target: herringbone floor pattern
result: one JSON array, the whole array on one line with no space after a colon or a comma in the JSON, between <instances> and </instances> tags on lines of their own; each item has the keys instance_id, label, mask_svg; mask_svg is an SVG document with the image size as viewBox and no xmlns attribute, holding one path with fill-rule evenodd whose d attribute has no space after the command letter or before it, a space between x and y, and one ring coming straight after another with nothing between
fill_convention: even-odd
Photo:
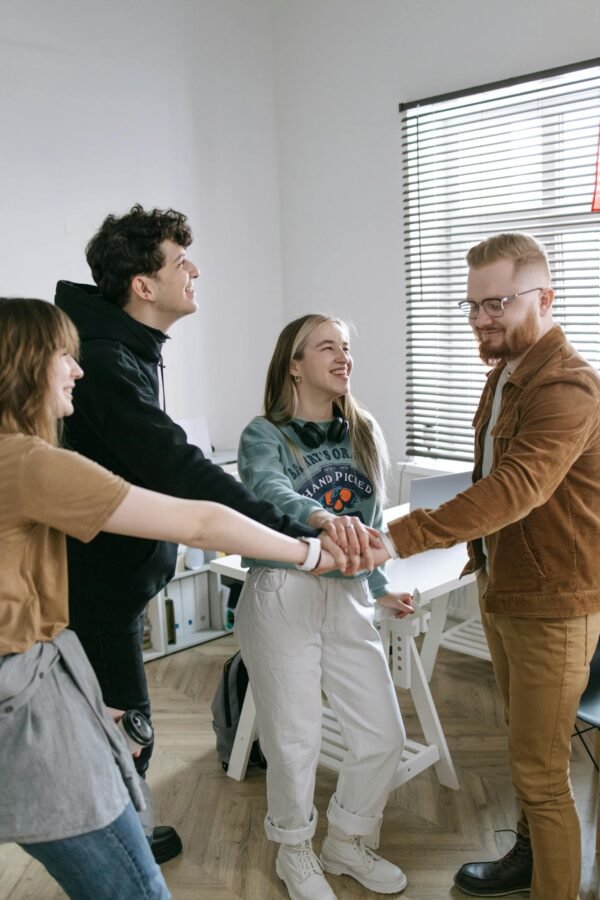
<instances>
[{"instance_id":1,"label":"herringbone floor pattern","mask_svg":"<svg viewBox=\"0 0 600 900\"><path fill-rule=\"evenodd\" d=\"M148 665L158 746L149 779L154 790L159 821L175 825L183 838L184 854L162 868L175 900L275 900L288 896L274 873L275 846L266 840L262 824L266 809L264 773L252 770L243 783L235 783L225 775L216 756L209 706L225 660L235 650L234 638L228 637L157 661ZM441 650L431 686L461 783L459 793L440 787L431 768L395 792L390 799L382 831L381 852L401 865L410 880L403 900L441 900L464 897L452 884L454 873L463 861L492 857L512 844L512 835L494 833L514 825L514 805L506 763L502 712L489 663ZM58 900L65 897L40 866L14 846L0 847L0 900ZM594 855L596 780L588 757L574 744L573 780L584 833L584 870L581 900L598 898L598 871ZM334 774L319 770L316 801L321 817L315 843L318 849L324 833L324 814L335 785ZM352 900L376 896L346 877L329 879L339 899ZM409 695L401 691L400 700L409 736L419 738Z\"/></svg>"}]
</instances>

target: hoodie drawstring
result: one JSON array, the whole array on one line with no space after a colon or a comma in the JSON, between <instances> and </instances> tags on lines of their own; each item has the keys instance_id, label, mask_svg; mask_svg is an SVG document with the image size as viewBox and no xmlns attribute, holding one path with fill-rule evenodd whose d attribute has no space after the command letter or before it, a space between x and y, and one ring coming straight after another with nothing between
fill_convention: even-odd
<instances>
[{"instance_id":1,"label":"hoodie drawstring","mask_svg":"<svg viewBox=\"0 0 600 900\"><path fill-rule=\"evenodd\" d=\"M166 399L164 379L164 371L165 365L161 354L159 357L158 364L160 371L160 376L162 391L162 409L166 414Z\"/></svg>"}]
</instances>

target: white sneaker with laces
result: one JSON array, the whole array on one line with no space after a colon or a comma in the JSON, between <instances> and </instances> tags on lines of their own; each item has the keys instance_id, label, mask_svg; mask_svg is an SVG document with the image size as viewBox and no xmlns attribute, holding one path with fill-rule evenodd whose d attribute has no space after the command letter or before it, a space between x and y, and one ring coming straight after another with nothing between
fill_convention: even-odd
<instances>
[{"instance_id":1,"label":"white sneaker with laces","mask_svg":"<svg viewBox=\"0 0 600 900\"><path fill-rule=\"evenodd\" d=\"M325 879L321 862L313 851L310 840L294 845L280 845L276 861L276 872L279 878L285 883L291 900L336 900L336 896Z\"/></svg>"},{"instance_id":2,"label":"white sneaker with laces","mask_svg":"<svg viewBox=\"0 0 600 900\"><path fill-rule=\"evenodd\" d=\"M398 866L380 857L364 844L363 839L359 836L348 836L336 828L330 826L321 851L321 861L326 872L337 875L347 874L372 891L383 893L397 893L403 890L407 884L406 876Z\"/></svg>"}]
</instances>

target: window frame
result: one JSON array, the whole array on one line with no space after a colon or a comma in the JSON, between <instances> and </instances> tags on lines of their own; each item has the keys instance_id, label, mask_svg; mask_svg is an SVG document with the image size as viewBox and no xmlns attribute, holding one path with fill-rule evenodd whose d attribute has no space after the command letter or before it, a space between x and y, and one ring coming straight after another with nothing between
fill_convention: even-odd
<instances>
[{"instance_id":1,"label":"window frame","mask_svg":"<svg viewBox=\"0 0 600 900\"><path fill-rule=\"evenodd\" d=\"M465 253L470 245L494 232L519 230L531 232L547 248L556 292L555 318L580 352L600 369L600 216L590 211L595 185L600 107L600 62L598 58L400 105L403 137L402 163L404 186L404 252L406 276L406 343L407 377L406 414L407 455L450 460L472 460L472 420L485 380L486 367L480 362L469 324L456 305L463 298L466 273Z\"/></svg>"}]
</instances>

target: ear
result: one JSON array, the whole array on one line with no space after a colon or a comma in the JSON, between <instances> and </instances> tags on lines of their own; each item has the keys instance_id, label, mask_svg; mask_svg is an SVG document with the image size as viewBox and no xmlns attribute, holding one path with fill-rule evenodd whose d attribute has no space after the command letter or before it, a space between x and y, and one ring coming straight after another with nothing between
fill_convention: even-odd
<instances>
[{"instance_id":1,"label":"ear","mask_svg":"<svg viewBox=\"0 0 600 900\"><path fill-rule=\"evenodd\" d=\"M301 373L299 369L298 362L297 360L292 360L292 361L290 365L290 375L292 376L301 375Z\"/></svg>"},{"instance_id":2,"label":"ear","mask_svg":"<svg viewBox=\"0 0 600 900\"><path fill-rule=\"evenodd\" d=\"M552 311L552 306L555 294L554 289L549 287L540 293L540 312L542 316L551 315Z\"/></svg>"},{"instance_id":3,"label":"ear","mask_svg":"<svg viewBox=\"0 0 600 900\"><path fill-rule=\"evenodd\" d=\"M130 294L131 296L146 302L154 302L154 288L151 279L143 275L135 275L131 281Z\"/></svg>"}]
</instances>

